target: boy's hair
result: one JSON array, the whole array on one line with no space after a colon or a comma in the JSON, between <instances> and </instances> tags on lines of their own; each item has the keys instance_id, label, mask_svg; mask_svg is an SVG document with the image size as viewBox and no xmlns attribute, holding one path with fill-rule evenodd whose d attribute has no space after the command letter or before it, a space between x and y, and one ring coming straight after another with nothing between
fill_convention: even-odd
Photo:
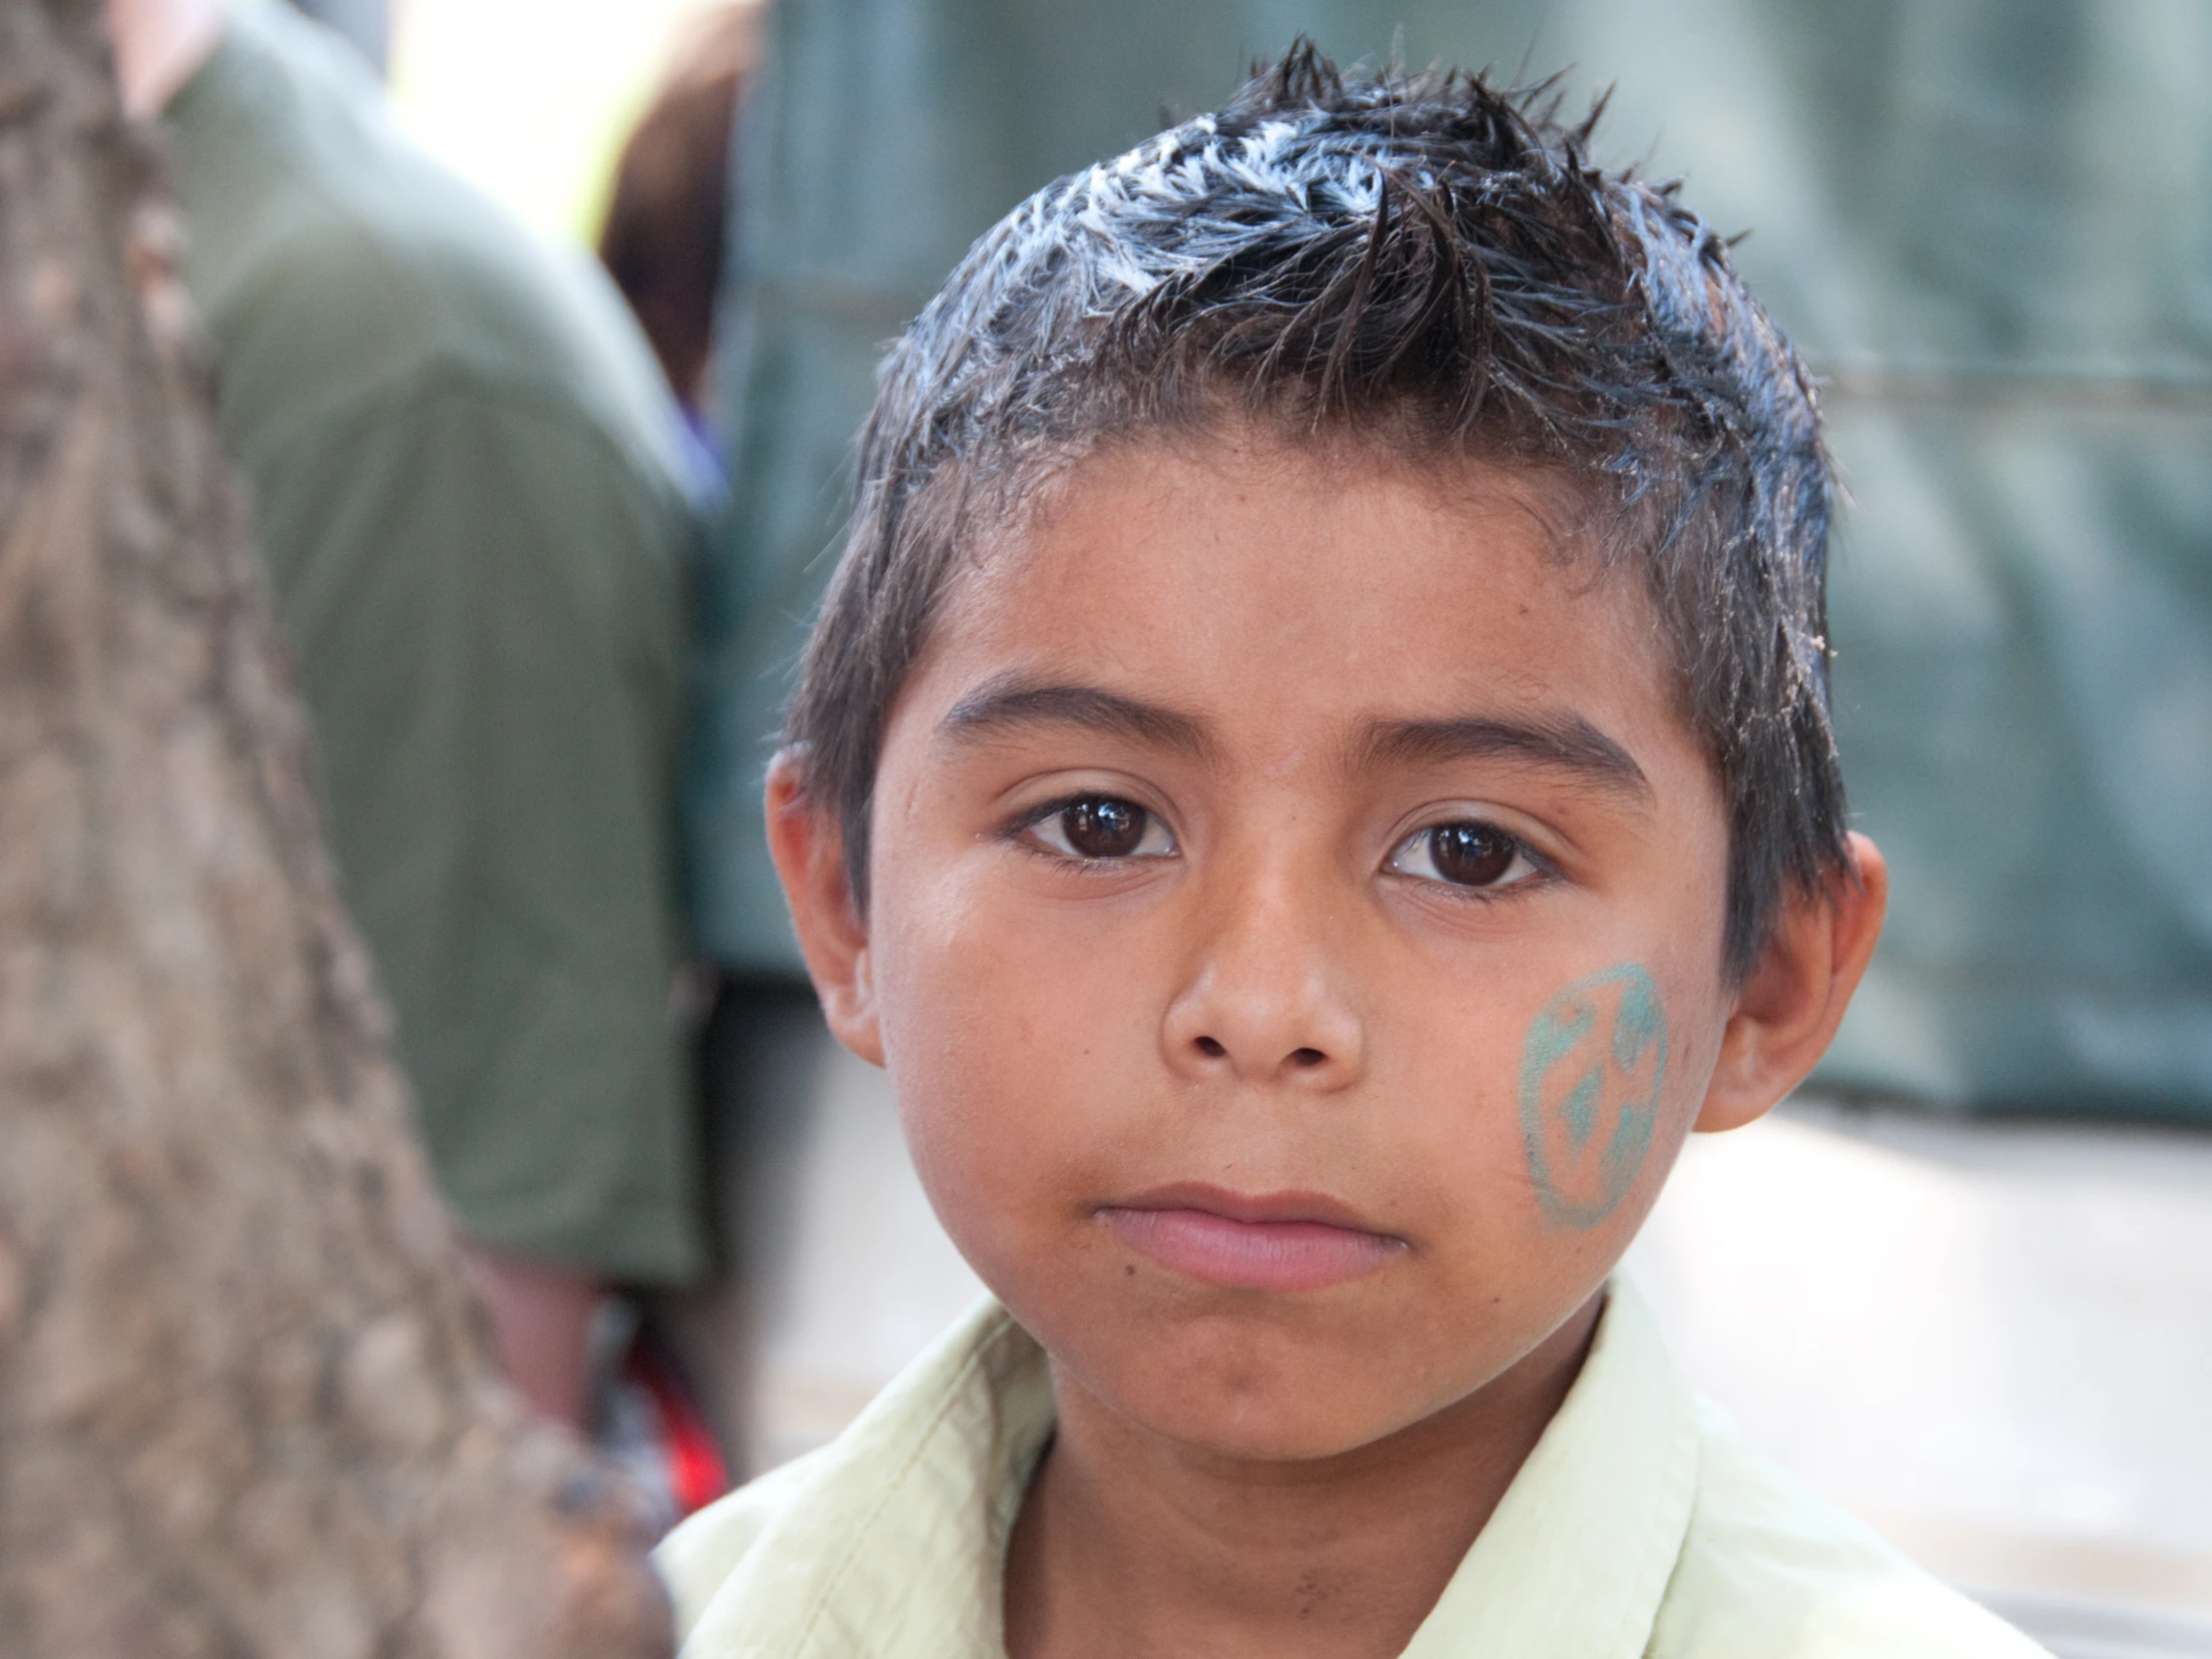
<instances>
[{"instance_id":1,"label":"boy's hair","mask_svg":"<svg viewBox=\"0 0 2212 1659\"><path fill-rule=\"evenodd\" d=\"M1661 187L1586 162L1591 120L1567 130L1537 91L1501 92L1459 72L1347 79L1304 42L1228 105L1036 193L979 241L887 358L860 445L856 512L804 661L788 724L813 798L839 818L854 904L864 908L870 804L884 721L962 553L1072 459L1116 439L1254 422L1292 442L1348 436L1420 461L1461 453L1536 469L1569 482L1604 557L1641 561L1686 720L1715 765L1731 820L1724 967L1736 980L1758 959L1787 884L1809 891L1849 869L1844 798L1828 710L1825 573L1832 486L1808 370L1733 272L1723 243Z\"/></svg>"}]
</instances>

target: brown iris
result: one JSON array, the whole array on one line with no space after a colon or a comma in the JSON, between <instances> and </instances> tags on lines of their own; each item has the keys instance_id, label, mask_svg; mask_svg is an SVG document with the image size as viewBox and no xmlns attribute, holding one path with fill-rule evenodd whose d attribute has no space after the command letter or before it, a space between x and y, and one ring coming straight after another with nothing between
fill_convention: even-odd
<instances>
[{"instance_id":1,"label":"brown iris","mask_svg":"<svg viewBox=\"0 0 2212 1659\"><path fill-rule=\"evenodd\" d=\"M1062 831L1070 847L1083 856L1101 858L1123 857L1136 852L1143 841L1148 816L1144 809L1114 798L1090 798L1070 804L1060 815Z\"/></svg>"},{"instance_id":2,"label":"brown iris","mask_svg":"<svg viewBox=\"0 0 2212 1659\"><path fill-rule=\"evenodd\" d=\"M1428 831L1430 857L1436 873L1448 882L1471 886L1491 885L1503 877L1513 864L1519 846L1510 836L1484 825L1463 823L1438 826Z\"/></svg>"}]
</instances>

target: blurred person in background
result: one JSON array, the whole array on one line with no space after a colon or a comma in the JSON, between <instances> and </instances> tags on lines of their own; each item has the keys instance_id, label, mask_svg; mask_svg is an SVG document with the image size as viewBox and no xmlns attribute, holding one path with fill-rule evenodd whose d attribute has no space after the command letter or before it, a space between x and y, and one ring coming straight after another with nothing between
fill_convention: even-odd
<instances>
[{"instance_id":1,"label":"blurred person in background","mask_svg":"<svg viewBox=\"0 0 2212 1659\"><path fill-rule=\"evenodd\" d=\"M689 18L667 51L670 67L617 159L599 250L602 262L634 311L683 407L701 484L711 491L723 486L723 435L713 417L710 366L716 310L729 239L734 130L766 27L766 0L737 0ZM758 1263L747 1241L763 1230L761 1211L777 1207L755 1170L763 1133L805 1098L825 1034L810 985L794 962L735 963L726 956L705 962L701 982L708 1011L698 1056L713 1263L708 1279L688 1290L651 1298L647 1317L653 1336L674 1351L730 1466L749 1467L756 1461L750 1425ZM701 595L702 611L714 615L731 601L727 582ZM773 887L758 895L781 917L781 897Z\"/></svg>"},{"instance_id":2,"label":"blurred person in background","mask_svg":"<svg viewBox=\"0 0 2212 1659\"><path fill-rule=\"evenodd\" d=\"M729 211L730 151L739 97L757 54L763 5L745 0L691 17L670 47L671 68L619 155L598 249L601 261L634 311L695 433L707 444L706 380L717 288L722 275Z\"/></svg>"},{"instance_id":3,"label":"blurred person in background","mask_svg":"<svg viewBox=\"0 0 2212 1659\"><path fill-rule=\"evenodd\" d=\"M458 1222L506 1373L538 1411L586 1427L593 1321L610 1286L682 1284L702 1266L694 1114L684 1085L672 984L680 953L671 818L682 686L683 590L693 531L677 413L634 323L599 271L557 255L398 136L367 67L334 35L285 8L253 0L110 0L108 17L127 111L167 128L188 244L185 279L213 340L222 426L256 493L261 546L317 740L328 827L344 890L377 965L432 1168Z\"/></svg>"}]
</instances>

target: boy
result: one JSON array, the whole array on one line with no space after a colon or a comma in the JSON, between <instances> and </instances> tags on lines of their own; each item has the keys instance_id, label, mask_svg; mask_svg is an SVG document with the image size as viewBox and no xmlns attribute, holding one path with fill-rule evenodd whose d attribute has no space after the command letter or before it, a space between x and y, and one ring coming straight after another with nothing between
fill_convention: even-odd
<instances>
[{"instance_id":1,"label":"boy","mask_svg":"<svg viewBox=\"0 0 2212 1659\"><path fill-rule=\"evenodd\" d=\"M1346 81L1304 49L1208 117L1033 197L981 242L891 356L862 446L859 502L769 783L770 831L809 965L837 1038L890 1071L917 1170L951 1236L995 1294L828 1448L772 1474L674 1534L662 1555L693 1655L2021 1655L2034 1649L1788 1483L1677 1384L1633 1291L1609 1279L1687 1133L1750 1122L1806 1075L1833 1033L1879 933L1886 877L1874 845L1848 831L1826 706L1823 577L1830 486L1805 369L1672 196L1586 166L1577 132L1464 79Z\"/></svg>"}]
</instances>

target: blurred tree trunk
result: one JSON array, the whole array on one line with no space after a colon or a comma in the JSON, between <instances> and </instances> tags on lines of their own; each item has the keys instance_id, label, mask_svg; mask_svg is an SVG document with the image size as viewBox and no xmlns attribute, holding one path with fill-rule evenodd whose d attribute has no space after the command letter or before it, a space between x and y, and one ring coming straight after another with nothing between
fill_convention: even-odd
<instances>
[{"instance_id":1,"label":"blurred tree trunk","mask_svg":"<svg viewBox=\"0 0 2212 1659\"><path fill-rule=\"evenodd\" d=\"M269 607L201 383L184 359L181 291L161 268L148 153L118 122L94 0L0 0L0 1646L11 1659L370 1659L667 1653L667 1617L625 1492L567 1439L530 1423L497 1381L406 1114L361 947L340 908L320 840L301 715L274 648Z\"/></svg>"}]
</instances>

